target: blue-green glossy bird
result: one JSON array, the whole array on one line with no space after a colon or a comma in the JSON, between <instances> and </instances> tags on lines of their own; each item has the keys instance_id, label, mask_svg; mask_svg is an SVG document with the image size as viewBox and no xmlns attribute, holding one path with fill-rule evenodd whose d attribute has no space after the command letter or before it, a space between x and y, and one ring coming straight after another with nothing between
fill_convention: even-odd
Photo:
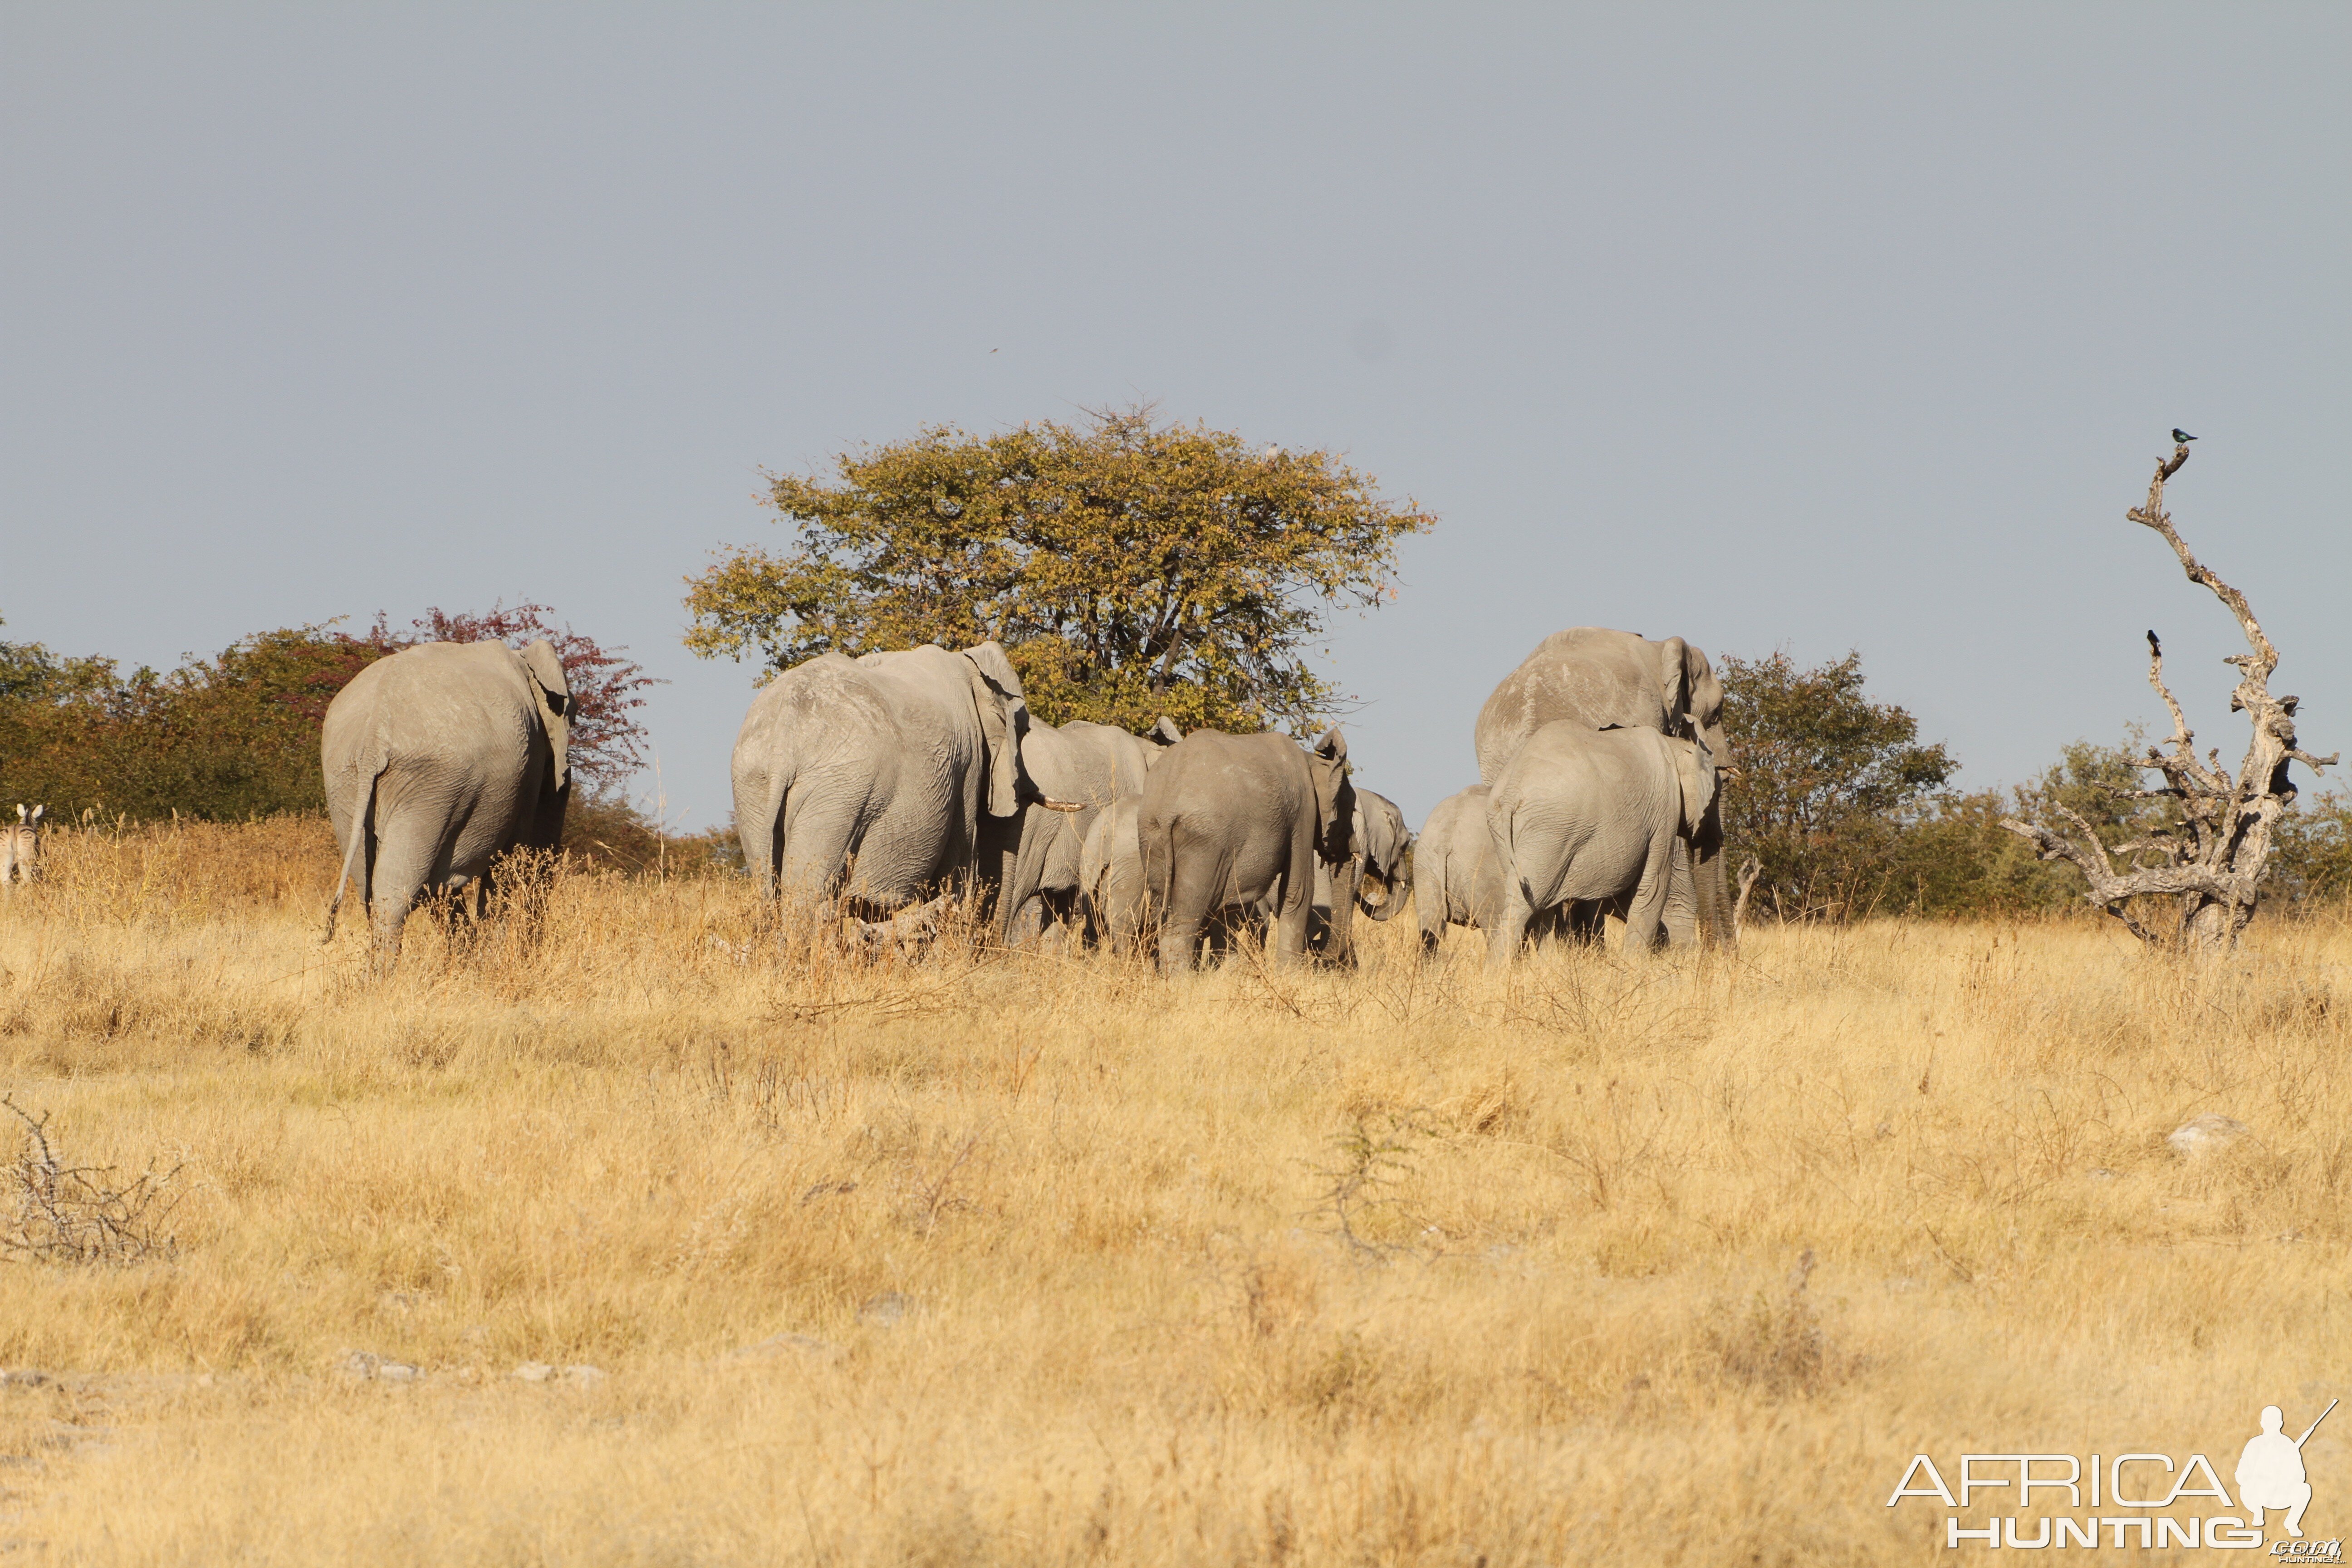
<instances>
[{"instance_id":1,"label":"blue-green glossy bird","mask_svg":"<svg viewBox=\"0 0 2352 1568\"><path fill-rule=\"evenodd\" d=\"M2179 427L2175 427L2171 433L2177 444L2184 445L2198 438L2189 435Z\"/></svg>"}]
</instances>

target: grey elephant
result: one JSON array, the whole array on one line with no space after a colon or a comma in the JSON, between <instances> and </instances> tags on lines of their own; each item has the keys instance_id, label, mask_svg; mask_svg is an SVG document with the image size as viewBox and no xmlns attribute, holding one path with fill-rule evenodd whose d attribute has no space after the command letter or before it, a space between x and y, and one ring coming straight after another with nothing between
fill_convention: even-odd
<instances>
[{"instance_id":1,"label":"grey elephant","mask_svg":"<svg viewBox=\"0 0 2352 1568\"><path fill-rule=\"evenodd\" d=\"M1524 743L1543 725L1566 719L1596 730L1612 724L1704 741L1723 770L1729 771L1732 752L1722 727L1723 689L1702 650L1678 637L1654 642L1632 633L1579 626L1548 636L1495 689L1478 713L1475 735L1481 781L1491 786ZM1701 937L1727 947L1737 945L1723 858L1723 833L1719 800L1686 850L1675 856L1666 922L1667 932L1677 942Z\"/></svg>"},{"instance_id":2,"label":"grey elephant","mask_svg":"<svg viewBox=\"0 0 2352 1568\"><path fill-rule=\"evenodd\" d=\"M426 892L473 888L488 910L493 861L512 848L557 848L571 790L568 748L572 702L561 659L549 641L541 638L519 652L495 641L432 643L411 647L367 666L335 696L323 721L321 748L328 807L343 860L323 940L331 940L340 902L353 881L372 915L377 953L385 963L397 956L406 916Z\"/></svg>"},{"instance_id":3,"label":"grey elephant","mask_svg":"<svg viewBox=\"0 0 2352 1568\"><path fill-rule=\"evenodd\" d=\"M1413 847L1414 899L1423 951L1436 952L1450 923L1484 931L1493 928L1503 906L1500 874L1486 821L1487 785L1474 785L1444 799L1430 814Z\"/></svg>"},{"instance_id":4,"label":"grey elephant","mask_svg":"<svg viewBox=\"0 0 2352 1568\"><path fill-rule=\"evenodd\" d=\"M1572 720L1545 724L1521 746L1487 792L1486 820L1500 888L1499 903L1488 929L1490 967L1507 966L1522 944L1533 916L1586 901L1622 914L1628 953L1648 953L1663 928L1673 859L1704 824L1716 800L1717 774L1711 750L1704 740L1687 740L1641 728L1591 729Z\"/></svg>"},{"instance_id":5,"label":"grey elephant","mask_svg":"<svg viewBox=\"0 0 2352 1568\"><path fill-rule=\"evenodd\" d=\"M1488 790L1484 784L1472 786L1445 798L1432 812L1412 846L1413 898L1424 955L1435 954L1450 924L1490 931L1500 915L1503 901L1501 876L1486 819ZM1595 941L1602 934L1604 910L1589 900L1538 912L1528 919L1526 939L1563 938Z\"/></svg>"},{"instance_id":6,"label":"grey elephant","mask_svg":"<svg viewBox=\"0 0 2352 1568\"><path fill-rule=\"evenodd\" d=\"M1026 804L1015 820L991 819L987 836L1003 866L996 920L1000 940L1017 945L1036 938L1045 923L1080 915L1084 849L1091 832L1108 806L1140 796L1149 770L1182 735L1174 721L1163 716L1143 738L1116 727L1078 720L1056 728L1031 719L1022 750L1023 764L1043 795L1079 806L1076 812L1052 810L1038 803Z\"/></svg>"},{"instance_id":7,"label":"grey elephant","mask_svg":"<svg viewBox=\"0 0 2352 1568\"><path fill-rule=\"evenodd\" d=\"M1043 796L1022 766L1029 720L1020 681L1000 645L992 640L955 653L932 645L849 658L831 652L784 671L756 694L740 731L730 763L738 835L746 862L764 894L782 890L826 900L860 918L889 914L985 879L996 870L982 856L983 818L1014 819L1029 803L1076 809Z\"/></svg>"},{"instance_id":8,"label":"grey elephant","mask_svg":"<svg viewBox=\"0 0 2352 1568\"><path fill-rule=\"evenodd\" d=\"M1097 813L1082 847L1080 867L1081 900L1088 929L1097 941L1119 952L1132 950L1142 931L1144 909L1144 875L1137 828L1139 797L1123 798Z\"/></svg>"},{"instance_id":9,"label":"grey elephant","mask_svg":"<svg viewBox=\"0 0 2352 1568\"><path fill-rule=\"evenodd\" d=\"M1384 922L1406 905L1412 885L1412 838L1401 809L1386 796L1357 786L1350 843L1353 851L1346 866L1333 868L1318 858L1309 945L1341 964L1354 961L1351 921L1348 946L1343 950L1334 939L1339 930L1332 914L1335 886L1353 889L1354 912Z\"/></svg>"},{"instance_id":10,"label":"grey elephant","mask_svg":"<svg viewBox=\"0 0 2352 1568\"><path fill-rule=\"evenodd\" d=\"M1354 804L1342 733L1334 726L1307 748L1280 734L1234 735L1202 730L1183 738L1150 773L1138 811L1138 837L1150 915L1158 922L1160 963L1164 973L1191 969L1205 927L1226 912L1264 904L1274 915L1270 961L1286 964L1305 955L1317 861L1341 867L1352 854ZM1338 899L1332 910L1333 936L1346 950L1354 900Z\"/></svg>"}]
</instances>

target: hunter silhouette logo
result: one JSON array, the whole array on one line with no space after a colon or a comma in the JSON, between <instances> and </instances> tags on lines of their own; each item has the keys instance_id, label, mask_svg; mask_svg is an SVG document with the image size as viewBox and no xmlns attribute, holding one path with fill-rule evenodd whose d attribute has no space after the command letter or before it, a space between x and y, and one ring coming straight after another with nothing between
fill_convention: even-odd
<instances>
[{"instance_id":1,"label":"hunter silhouette logo","mask_svg":"<svg viewBox=\"0 0 2352 1568\"><path fill-rule=\"evenodd\" d=\"M1892 1509L1906 1498L1935 1499L1946 1508L1945 1545L1948 1550L1977 1541L1987 1548L2114 1547L2243 1550L2263 1547L2266 1515L2276 1513L2286 1538L2269 1544L2268 1557L2283 1563L2338 1564L2344 1561L2340 1540L2305 1541L2301 1522L2314 1495L2304 1458L2305 1446L2339 1401L2332 1400L2299 1437L2288 1436L2283 1408L2266 1405L2259 1415L2260 1432L2244 1443L2232 1478L2238 1493L2234 1502L2211 1460L2200 1452L2178 1462L2168 1453L2134 1452L2107 1457L2037 1452L1962 1453L1951 1485L1928 1454L1916 1454L1886 1503ZM1986 1505L1976 1494L1990 1490L2013 1512L1982 1521L1982 1528L1965 1528L1959 1510ZM2206 1499L2216 1513L2183 1519L2158 1513ZM2056 1499L2035 1499L2037 1491L2065 1494L2060 1509L2043 1511Z\"/></svg>"},{"instance_id":2,"label":"hunter silhouette logo","mask_svg":"<svg viewBox=\"0 0 2352 1568\"><path fill-rule=\"evenodd\" d=\"M2285 1510L2284 1527L2290 1537L2302 1539L2301 1520L2313 1494L2302 1459L2302 1447L2339 1401L2333 1400L2299 1438L2288 1439L2284 1434L2284 1413L2278 1405L2266 1405L2261 1413L2262 1433L2246 1443L2235 1472L2241 1503L2250 1513L2249 1528L2263 1529L2264 1510Z\"/></svg>"}]
</instances>

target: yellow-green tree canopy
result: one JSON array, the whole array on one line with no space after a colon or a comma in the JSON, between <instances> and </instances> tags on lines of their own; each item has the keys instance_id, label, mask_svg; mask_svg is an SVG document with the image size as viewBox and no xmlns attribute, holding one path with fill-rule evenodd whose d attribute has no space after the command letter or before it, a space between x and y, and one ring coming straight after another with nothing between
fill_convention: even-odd
<instances>
[{"instance_id":1,"label":"yellow-green tree canopy","mask_svg":"<svg viewBox=\"0 0 2352 1568\"><path fill-rule=\"evenodd\" d=\"M900 442L839 457L837 479L772 476L769 503L797 525L797 547L781 554L749 546L726 551L689 584L688 647L703 657L755 655L778 670L832 650L854 656L933 642L953 647L992 637L1007 647L1036 715L1056 724L1079 718L1140 730L1163 712L1183 724L1244 731L1310 718L1336 694L1304 659L1330 607L1373 606L1392 595L1396 540L1434 523L1410 500L1393 504L1332 454L1254 447L1232 432L1158 424L1148 407L1093 414L1076 426L1038 422L982 438L943 425Z\"/></svg>"}]
</instances>

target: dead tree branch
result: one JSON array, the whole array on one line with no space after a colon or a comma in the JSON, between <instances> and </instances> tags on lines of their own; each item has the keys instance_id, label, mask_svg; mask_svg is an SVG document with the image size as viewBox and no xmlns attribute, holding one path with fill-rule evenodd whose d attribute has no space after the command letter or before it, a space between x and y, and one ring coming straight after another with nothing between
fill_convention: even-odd
<instances>
[{"instance_id":1,"label":"dead tree branch","mask_svg":"<svg viewBox=\"0 0 2352 1568\"><path fill-rule=\"evenodd\" d=\"M2087 820L2061 805L2072 832L2008 817L2001 826L2034 844L2041 859L2067 859L2082 871L2089 887L2085 897L2150 946L2173 942L2203 952L2227 951L2253 917L2275 823L2295 796L2287 765L2299 761L2315 773L2338 759L2317 757L2298 747L2293 721L2298 700L2291 695L2273 699L2267 688L2279 657L2243 595L2196 559L2163 508L2164 486L2189 457L2186 443L2177 443L2171 458L2159 462L2144 505L2128 511L2127 519L2157 532L2170 545L2189 581L2209 590L2234 615L2251 651L2225 659L2240 670L2230 710L2247 713L2252 731L2246 755L2234 775L2220 763L2217 747L2200 762L2184 710L2165 682L2160 640L2150 629L2148 680L2172 720L2173 734L2135 762L2165 780L2160 789L2123 792L2133 797L2175 800L2181 819L2176 827L2154 830L2110 851ZM2181 916L2177 933L2152 931L2129 912L2130 900L2150 895L2178 898Z\"/></svg>"},{"instance_id":2,"label":"dead tree branch","mask_svg":"<svg viewBox=\"0 0 2352 1568\"><path fill-rule=\"evenodd\" d=\"M58 1263L124 1263L173 1256L175 1243L156 1232L176 1205L180 1194L170 1186L180 1166L158 1173L152 1166L127 1183L118 1182L112 1167L67 1167L48 1138L48 1112L36 1118L5 1096L0 1106L15 1113L26 1129L25 1158L0 1170L0 1256Z\"/></svg>"}]
</instances>

